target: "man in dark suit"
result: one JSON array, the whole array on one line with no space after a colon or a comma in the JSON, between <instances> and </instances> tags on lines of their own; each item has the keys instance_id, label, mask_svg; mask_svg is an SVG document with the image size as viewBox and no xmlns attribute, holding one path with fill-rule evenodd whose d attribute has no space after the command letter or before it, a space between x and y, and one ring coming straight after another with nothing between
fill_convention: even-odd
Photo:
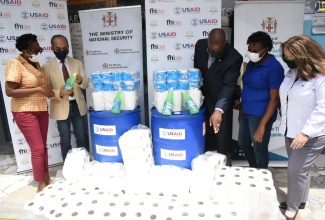
<instances>
[{"instance_id":1,"label":"man in dark suit","mask_svg":"<svg viewBox=\"0 0 325 220\"><path fill-rule=\"evenodd\" d=\"M239 53L233 46L226 42L226 36L224 31L221 28L211 29L208 39L201 39L197 41L195 48L194 63L194 67L200 69L203 79L203 85L201 88L202 92L205 97L204 101L204 105L206 108L206 130L205 151L216 151L227 156L227 165L231 165L232 141L232 115L234 100L234 96L238 78L240 74L240 69L243 61L243 57Z\"/></svg>"}]
</instances>

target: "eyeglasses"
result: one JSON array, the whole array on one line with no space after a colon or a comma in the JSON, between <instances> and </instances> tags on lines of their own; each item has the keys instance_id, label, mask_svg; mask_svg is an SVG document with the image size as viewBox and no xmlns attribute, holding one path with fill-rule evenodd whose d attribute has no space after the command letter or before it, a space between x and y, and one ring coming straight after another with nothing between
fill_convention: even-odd
<instances>
[{"instance_id":1,"label":"eyeglasses","mask_svg":"<svg viewBox=\"0 0 325 220\"><path fill-rule=\"evenodd\" d=\"M43 52L43 48L40 47L39 49L31 50L26 50L32 52L35 54L42 53Z\"/></svg>"}]
</instances>

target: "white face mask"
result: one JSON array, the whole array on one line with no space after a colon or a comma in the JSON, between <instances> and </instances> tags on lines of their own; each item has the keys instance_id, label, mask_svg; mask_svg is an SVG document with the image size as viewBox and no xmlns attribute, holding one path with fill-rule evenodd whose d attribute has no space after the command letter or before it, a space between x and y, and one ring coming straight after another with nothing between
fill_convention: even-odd
<instances>
[{"instance_id":1,"label":"white face mask","mask_svg":"<svg viewBox=\"0 0 325 220\"><path fill-rule=\"evenodd\" d=\"M36 62L40 62L42 57L41 53L39 52L36 56L35 54L31 55L32 57L28 59L31 61L35 63Z\"/></svg>"},{"instance_id":2,"label":"white face mask","mask_svg":"<svg viewBox=\"0 0 325 220\"><path fill-rule=\"evenodd\" d=\"M249 51L247 51L247 53L249 60L255 63L260 61L263 57L265 54L265 52L262 57L259 57L260 54L258 53L253 53Z\"/></svg>"}]
</instances>

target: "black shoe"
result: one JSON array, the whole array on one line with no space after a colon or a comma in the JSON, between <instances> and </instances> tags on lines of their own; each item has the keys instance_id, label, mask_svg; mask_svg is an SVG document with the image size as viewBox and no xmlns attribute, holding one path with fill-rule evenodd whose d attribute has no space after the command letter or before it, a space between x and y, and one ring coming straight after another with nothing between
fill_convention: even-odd
<instances>
[{"instance_id":1,"label":"black shoe","mask_svg":"<svg viewBox=\"0 0 325 220\"><path fill-rule=\"evenodd\" d=\"M281 202L279 206L280 209L285 209L286 211L287 207L287 203L285 202ZM299 209L304 209L306 204L307 203L301 203L299 207Z\"/></svg>"}]
</instances>

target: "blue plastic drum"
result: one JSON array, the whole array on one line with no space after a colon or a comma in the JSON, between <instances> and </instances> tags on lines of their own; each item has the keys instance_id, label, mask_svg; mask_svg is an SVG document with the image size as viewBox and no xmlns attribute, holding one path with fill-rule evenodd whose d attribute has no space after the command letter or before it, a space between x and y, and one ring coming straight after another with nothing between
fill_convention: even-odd
<instances>
[{"instance_id":1,"label":"blue plastic drum","mask_svg":"<svg viewBox=\"0 0 325 220\"><path fill-rule=\"evenodd\" d=\"M205 139L205 108L201 108L198 114L191 114L186 110L182 111L180 115L165 116L161 114L153 107L151 110L151 127L153 139L153 148L155 161L156 165L173 165L189 169L191 169L191 161L196 157L204 153Z\"/></svg>"},{"instance_id":2,"label":"blue plastic drum","mask_svg":"<svg viewBox=\"0 0 325 220\"><path fill-rule=\"evenodd\" d=\"M138 125L141 121L140 111L140 107L138 107L132 111L128 111L124 110L119 114L114 114L109 111L100 111L102 112L91 111L89 112L90 116L90 126L94 159L100 162L123 162L121 153L120 148L118 142L119 138L127 131L131 129L133 126Z\"/></svg>"}]
</instances>

